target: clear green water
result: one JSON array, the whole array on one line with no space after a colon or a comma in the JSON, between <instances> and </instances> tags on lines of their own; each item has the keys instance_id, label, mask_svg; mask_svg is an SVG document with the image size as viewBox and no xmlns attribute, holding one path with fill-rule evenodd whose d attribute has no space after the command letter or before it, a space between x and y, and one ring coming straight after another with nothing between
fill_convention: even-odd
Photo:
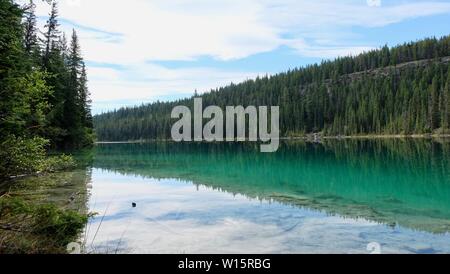
<instances>
[{"instance_id":1,"label":"clear green water","mask_svg":"<svg viewBox=\"0 0 450 274\"><path fill-rule=\"evenodd\" d=\"M91 153L79 155L86 166L90 196L88 207L100 214L91 221L85 235L87 248L91 252L176 253L368 253L367 245L372 242L380 243L383 253L450 253L450 141L413 140L343 141L334 140L318 144L295 141L283 142L278 152L271 154L259 153L259 144L225 143L219 144L158 142L142 144L100 144ZM136 208L130 206L134 201Z\"/></svg>"}]
</instances>

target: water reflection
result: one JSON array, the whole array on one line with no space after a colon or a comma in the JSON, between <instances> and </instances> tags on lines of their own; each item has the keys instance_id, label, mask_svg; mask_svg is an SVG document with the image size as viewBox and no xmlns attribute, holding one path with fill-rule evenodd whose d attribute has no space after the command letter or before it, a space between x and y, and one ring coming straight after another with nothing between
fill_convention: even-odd
<instances>
[{"instance_id":1,"label":"water reflection","mask_svg":"<svg viewBox=\"0 0 450 274\"><path fill-rule=\"evenodd\" d=\"M86 241L87 251L94 253L258 253L367 253L367 245L372 242L380 243L383 253L450 253L450 235L440 235L416 231L399 227L392 228L362 219L346 218L330 215L313 210L286 205L276 202L259 202L240 194L233 195L210 188L176 180L162 179L149 179L115 174L101 169L94 169L90 208L100 213L89 225ZM136 209L131 206L132 202L137 204Z\"/></svg>"},{"instance_id":2,"label":"water reflection","mask_svg":"<svg viewBox=\"0 0 450 274\"><path fill-rule=\"evenodd\" d=\"M277 153L269 154L259 153L258 144L182 144L157 142L142 144L103 144L96 148L93 166L97 169L112 172L111 180L117 177L128 183L127 187L132 187L130 175L150 179L176 179L195 184L199 189L203 186L235 195L267 201L322 212L327 215L338 215L342 217L348 217L357 222L361 219L389 225L393 227L400 226L416 230L440 234L450 232L450 143L445 140L434 142L427 140L393 140L361 141L348 140L344 141L327 141L322 144L313 144L301 142L284 142ZM203 203L198 192L192 199ZM125 187L115 192L124 195ZM107 184L101 191L110 191ZM160 192L154 190L150 196Z\"/></svg>"}]
</instances>

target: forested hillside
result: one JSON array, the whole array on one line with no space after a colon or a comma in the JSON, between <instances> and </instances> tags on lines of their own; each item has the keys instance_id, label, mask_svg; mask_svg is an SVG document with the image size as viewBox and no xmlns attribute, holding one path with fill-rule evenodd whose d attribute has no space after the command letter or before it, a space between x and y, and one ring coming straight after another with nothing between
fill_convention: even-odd
<instances>
[{"instance_id":1,"label":"forested hillside","mask_svg":"<svg viewBox=\"0 0 450 274\"><path fill-rule=\"evenodd\" d=\"M439 39L433 38L408 43L392 48L385 47L356 56L342 58L288 71L274 76L268 76L216 89L202 95L204 107L210 105L227 106L246 105L280 105L280 128L284 137L319 132L326 135L399 134L407 135L431 133L442 134L450 129L450 35ZM170 117L172 108L177 105L193 106L193 98L189 98L173 102L161 102L130 108L125 108L93 117L98 140L105 141L120 141L161 138L170 138L170 129L174 121Z\"/></svg>"},{"instance_id":2,"label":"forested hillside","mask_svg":"<svg viewBox=\"0 0 450 274\"><path fill-rule=\"evenodd\" d=\"M69 44L66 39L66 35L59 31L57 4L48 0L50 13L45 27L42 31L37 28L37 19L34 12L35 6L31 0L27 6L20 6L12 0L0 0L0 156L1 160L0 169L0 178L7 178L14 175L32 173L49 167L45 156L47 148L78 148L91 145L93 141L93 128L86 71L80 51L80 47L77 35L74 30Z\"/></svg>"}]
</instances>

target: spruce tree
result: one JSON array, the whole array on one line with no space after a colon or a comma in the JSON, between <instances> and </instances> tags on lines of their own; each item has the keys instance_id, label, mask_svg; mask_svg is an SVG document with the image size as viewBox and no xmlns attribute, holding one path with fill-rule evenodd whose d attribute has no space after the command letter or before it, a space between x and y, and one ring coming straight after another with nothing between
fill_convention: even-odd
<instances>
[{"instance_id":1,"label":"spruce tree","mask_svg":"<svg viewBox=\"0 0 450 274\"><path fill-rule=\"evenodd\" d=\"M75 146L80 138L81 133L80 129L81 127L79 93L78 95L79 87L79 73L81 60L77 34L73 29L72 37L67 58L68 79L66 87L64 106L64 128L68 130L68 135L65 139L65 146Z\"/></svg>"},{"instance_id":2,"label":"spruce tree","mask_svg":"<svg viewBox=\"0 0 450 274\"><path fill-rule=\"evenodd\" d=\"M36 6L32 0L30 0L30 1L26 8L26 15L24 21L24 44L25 52L30 55L37 52L38 48L38 46L37 25L36 27L37 22L35 12Z\"/></svg>"},{"instance_id":3,"label":"spruce tree","mask_svg":"<svg viewBox=\"0 0 450 274\"><path fill-rule=\"evenodd\" d=\"M93 126L92 116L91 111L91 104L92 102L90 98L90 93L87 84L88 80L87 79L86 67L84 62L82 62L81 72L79 80L79 93L81 110L82 114L83 126L87 128L92 130Z\"/></svg>"},{"instance_id":4,"label":"spruce tree","mask_svg":"<svg viewBox=\"0 0 450 274\"><path fill-rule=\"evenodd\" d=\"M22 7L12 0L0 0L0 131L0 153L3 160L0 164L0 178L8 178L15 175L38 171L42 168L45 157L45 149L49 139L54 146L60 147L65 144L71 144L72 136L83 136L77 143L88 145L92 143L92 130L85 130L84 127L79 127L81 134L73 134L76 125L66 122L67 95L71 86L70 71L68 65L68 51L63 37L59 35L57 19L57 9L55 3L51 6L52 10L44 32L45 39L39 41L37 37L36 17L34 12L35 6L32 1L27 5ZM78 90L74 90L73 105L78 106L80 100ZM78 80L87 83L85 71ZM83 101L89 102L89 95L86 90ZM83 116L90 117L90 110L87 108ZM75 119L82 120L80 115Z\"/></svg>"},{"instance_id":5,"label":"spruce tree","mask_svg":"<svg viewBox=\"0 0 450 274\"><path fill-rule=\"evenodd\" d=\"M17 78L24 76L24 60L25 60L23 48L23 31L21 22L23 13L19 6L12 1L8 0L0 0L0 93L1 97L0 104L0 137L4 137L12 133L15 133L21 129L21 124L15 113L17 105L20 105L21 97L20 91L16 90Z\"/></svg>"},{"instance_id":6,"label":"spruce tree","mask_svg":"<svg viewBox=\"0 0 450 274\"><path fill-rule=\"evenodd\" d=\"M443 93L444 94L443 99L444 103L443 116L443 128L449 132L450 128L450 66L449 66L447 74L448 74Z\"/></svg>"},{"instance_id":7,"label":"spruce tree","mask_svg":"<svg viewBox=\"0 0 450 274\"><path fill-rule=\"evenodd\" d=\"M58 41L60 33L58 29L59 25L57 18L58 16L57 4L54 0L51 5L51 11L49 15L49 20L48 18L47 23L45 26L44 38L43 42L44 46L43 59L43 67L47 69L49 62L51 51L57 45L55 45Z\"/></svg>"},{"instance_id":8,"label":"spruce tree","mask_svg":"<svg viewBox=\"0 0 450 274\"><path fill-rule=\"evenodd\" d=\"M439 92L438 81L437 76L435 76L432 81L432 83L430 87L429 110L429 123L430 131L432 132L439 127L440 122L439 103Z\"/></svg>"}]
</instances>

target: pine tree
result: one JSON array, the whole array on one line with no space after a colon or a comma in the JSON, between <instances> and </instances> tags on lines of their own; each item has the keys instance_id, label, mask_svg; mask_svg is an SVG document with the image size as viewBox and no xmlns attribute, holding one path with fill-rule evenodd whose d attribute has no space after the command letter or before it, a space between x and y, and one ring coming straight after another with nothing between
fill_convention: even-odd
<instances>
[{"instance_id":1,"label":"pine tree","mask_svg":"<svg viewBox=\"0 0 450 274\"><path fill-rule=\"evenodd\" d=\"M0 3L0 93L1 97L0 104L0 137L3 138L11 133L15 133L21 129L20 122L15 114L15 106L20 105L21 95L15 87L17 82L16 79L23 76L25 72L24 68L23 39L23 31L21 22L22 18L22 10L12 1L1 0Z\"/></svg>"},{"instance_id":2,"label":"pine tree","mask_svg":"<svg viewBox=\"0 0 450 274\"><path fill-rule=\"evenodd\" d=\"M42 42L42 53L41 57L37 36L36 17L34 13L35 6L32 0L26 7L21 7L12 0L0 0L0 145L0 154L3 159L0 163L0 178L8 178L14 175L37 171L42 168L45 157L45 147L49 140L55 146L71 143L69 138L73 136L87 136L91 138L82 138L78 143L82 145L92 144L92 130L86 130L67 123L64 110L70 83L67 48L63 37L59 36L56 3L53 4ZM76 89L74 99L74 104L78 105L78 92ZM86 91L84 101L89 102L89 95ZM89 108L83 115L90 117ZM78 131L82 133L77 135L70 134ZM86 73L82 77L86 83ZM77 119L82 119L79 115Z\"/></svg>"},{"instance_id":3,"label":"pine tree","mask_svg":"<svg viewBox=\"0 0 450 274\"><path fill-rule=\"evenodd\" d=\"M82 65L80 77L79 82L79 93L81 105L81 109L83 121L83 126L89 129L93 129L93 124L91 112L91 105L92 101L90 99L90 93L87 84L87 78L86 67L83 61Z\"/></svg>"},{"instance_id":4,"label":"pine tree","mask_svg":"<svg viewBox=\"0 0 450 274\"><path fill-rule=\"evenodd\" d=\"M68 82L69 88L73 94L69 96L78 97L79 83L79 78L81 67L82 60L81 56L79 43L77 34L75 30L73 30L72 35L71 41L67 58L67 63L70 75L69 84Z\"/></svg>"},{"instance_id":5,"label":"pine tree","mask_svg":"<svg viewBox=\"0 0 450 274\"><path fill-rule=\"evenodd\" d=\"M429 111L429 125L431 132L439 127L440 122L439 105L439 94L438 81L437 76L435 76L432 81L432 85L430 86Z\"/></svg>"},{"instance_id":6,"label":"pine tree","mask_svg":"<svg viewBox=\"0 0 450 274\"><path fill-rule=\"evenodd\" d=\"M450 65L447 74L449 75L448 76L446 81L443 93L444 94L443 99L444 103L443 114L443 128L446 130L450 130Z\"/></svg>"},{"instance_id":7,"label":"pine tree","mask_svg":"<svg viewBox=\"0 0 450 274\"><path fill-rule=\"evenodd\" d=\"M59 48L63 57L67 64L68 56L68 44L66 36L66 34L64 33L60 36L59 41Z\"/></svg>"},{"instance_id":8,"label":"pine tree","mask_svg":"<svg viewBox=\"0 0 450 274\"><path fill-rule=\"evenodd\" d=\"M35 12L36 6L32 0L30 0L30 2L26 8L26 14L24 24L24 44L25 52L30 55L34 52L36 52L38 47L38 43L37 28L36 24L37 24Z\"/></svg>"},{"instance_id":9,"label":"pine tree","mask_svg":"<svg viewBox=\"0 0 450 274\"><path fill-rule=\"evenodd\" d=\"M58 42L59 36L60 33L58 29L59 25L57 18L58 16L57 3L54 1L52 2L51 11L49 15L49 18L45 27L46 30L44 34L44 38L43 42L44 44L43 63L43 67L46 68L48 67L51 51L52 49L56 47L56 43Z\"/></svg>"},{"instance_id":10,"label":"pine tree","mask_svg":"<svg viewBox=\"0 0 450 274\"><path fill-rule=\"evenodd\" d=\"M65 89L64 98L64 106L63 115L64 119L63 126L67 131L67 136L65 139L64 146L74 146L77 142L79 140L81 123L80 114L81 116L78 91L79 89L79 73L81 57L80 56L80 51L78 42L78 38L75 31L73 29L72 37L67 58L67 68L68 76Z\"/></svg>"},{"instance_id":11,"label":"pine tree","mask_svg":"<svg viewBox=\"0 0 450 274\"><path fill-rule=\"evenodd\" d=\"M205 107L212 104L223 107L229 105L280 105L280 124L283 135L297 135L315 132L327 134L421 134L435 131L448 123L449 95L446 83L450 68L440 57L450 56L448 45L450 40L450 35L439 39L430 39L404 44L391 49L386 47L356 56L342 58L292 70L269 77L261 77L238 84L233 84L213 90L209 93L201 93ZM117 141L145 138L157 138L161 136L170 136L170 111L176 105L192 106L192 97L172 103L159 102L134 108L126 108L94 117L97 135L100 140ZM417 60L415 64L393 68L385 68L386 64L398 64Z\"/></svg>"}]
</instances>

